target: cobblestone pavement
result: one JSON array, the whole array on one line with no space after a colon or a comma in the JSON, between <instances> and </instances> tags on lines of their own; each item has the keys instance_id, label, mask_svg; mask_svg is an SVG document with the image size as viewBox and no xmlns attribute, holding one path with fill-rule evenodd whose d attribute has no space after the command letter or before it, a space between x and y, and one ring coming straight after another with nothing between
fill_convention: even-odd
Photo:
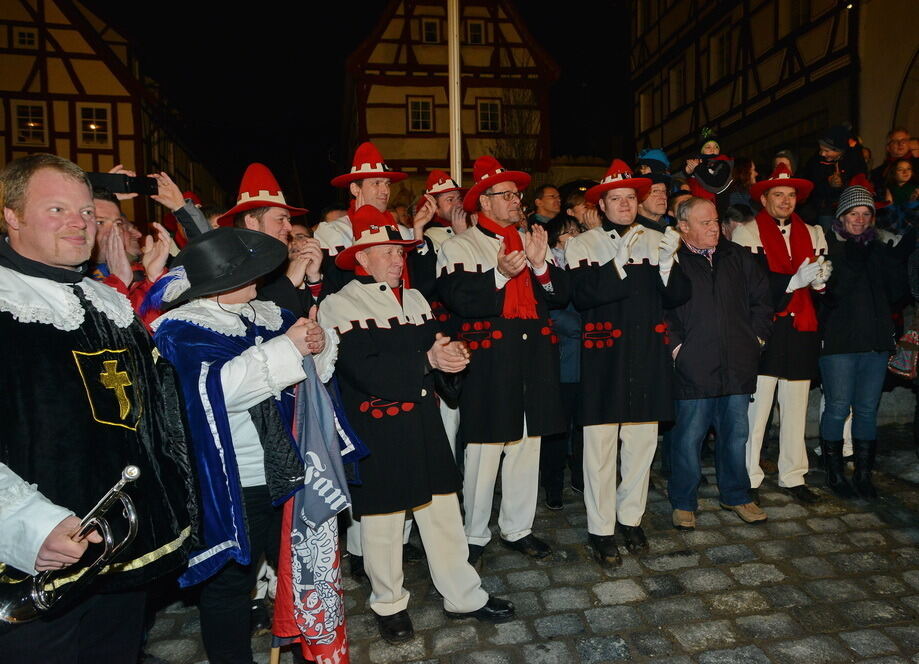
<instances>
[{"instance_id":1,"label":"cobblestone pavement","mask_svg":"<svg viewBox=\"0 0 919 664\"><path fill-rule=\"evenodd\" d=\"M746 526L732 513L719 509L712 467L704 469L713 484L702 487L696 532L680 533L672 528L662 479L655 475L644 523L651 551L637 558L623 551L622 567L602 570L586 550L586 517L581 496L567 489L563 511L538 510L534 532L552 543L555 553L538 562L502 548L496 537L485 551L481 572L486 589L517 604L517 619L499 626L446 619L422 562L406 566L406 584L412 595L409 608L417 634L413 640L395 647L380 640L367 603L369 587L346 577L346 602L353 663L422 662L426 664L591 664L622 661L714 664L761 663L919 662L919 481L911 429L882 431L889 444L881 450L879 465L887 471L876 480L882 498L876 502L839 500L818 488L823 500L815 505L800 505L776 487L772 476L761 489L761 501L770 521L760 526ZM176 602L158 612L147 649L152 661L195 664L206 660L199 638L197 609ZM257 662L268 662L268 636L254 639ZM822 486L823 474L815 469L807 476L811 487ZM280 661L291 662L289 652Z\"/></svg>"}]
</instances>

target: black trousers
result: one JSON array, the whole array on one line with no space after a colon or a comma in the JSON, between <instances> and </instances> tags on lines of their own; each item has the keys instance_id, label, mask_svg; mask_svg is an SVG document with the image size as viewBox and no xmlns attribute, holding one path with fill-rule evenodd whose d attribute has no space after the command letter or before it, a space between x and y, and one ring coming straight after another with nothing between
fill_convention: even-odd
<instances>
[{"instance_id":1,"label":"black trousers","mask_svg":"<svg viewBox=\"0 0 919 664\"><path fill-rule=\"evenodd\" d=\"M146 591L133 591L106 594L93 594L62 614L14 627L0 638L0 660L5 664L118 664L137 664L143 634Z\"/></svg>"},{"instance_id":2,"label":"black trousers","mask_svg":"<svg viewBox=\"0 0 919 664\"><path fill-rule=\"evenodd\" d=\"M583 428L575 424L575 415L579 390L579 383L560 383L561 400L567 424L565 432L541 437L540 462L541 484L546 491L561 490L564 483L564 470L567 460L570 468L572 485L578 488L583 488Z\"/></svg>"},{"instance_id":3,"label":"black trousers","mask_svg":"<svg viewBox=\"0 0 919 664\"><path fill-rule=\"evenodd\" d=\"M282 509L272 507L267 485L243 488L247 529L251 553L250 564L245 566L232 561L226 565L202 587L199 603L202 638L210 664L251 664L253 660L251 648L251 598L260 564L260 558L264 554L270 563L276 564L279 548L280 528Z\"/></svg>"}]
</instances>

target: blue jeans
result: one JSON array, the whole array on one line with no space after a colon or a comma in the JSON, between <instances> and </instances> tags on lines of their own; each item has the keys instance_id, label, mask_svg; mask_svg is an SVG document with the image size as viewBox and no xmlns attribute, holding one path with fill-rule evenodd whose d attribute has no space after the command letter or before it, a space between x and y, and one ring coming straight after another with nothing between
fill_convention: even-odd
<instances>
[{"instance_id":1,"label":"blue jeans","mask_svg":"<svg viewBox=\"0 0 919 664\"><path fill-rule=\"evenodd\" d=\"M877 411L887 370L888 352L864 352L859 353L826 355L820 357L819 362L826 405L820 424L821 437L825 440L832 441L842 440L845 420L848 416L851 408L853 414L852 437L863 440L876 440Z\"/></svg>"},{"instance_id":2,"label":"blue jeans","mask_svg":"<svg viewBox=\"0 0 919 664\"><path fill-rule=\"evenodd\" d=\"M730 506L749 503L750 482L746 466L746 443L749 429L748 414L750 394L742 394L701 399L679 400L675 401L676 422L671 435L671 476L668 483L668 492L671 505L675 509L694 511L698 508L697 491L701 476L701 447L709 427L714 426L716 434L715 459L717 480L721 502Z\"/></svg>"}]
</instances>

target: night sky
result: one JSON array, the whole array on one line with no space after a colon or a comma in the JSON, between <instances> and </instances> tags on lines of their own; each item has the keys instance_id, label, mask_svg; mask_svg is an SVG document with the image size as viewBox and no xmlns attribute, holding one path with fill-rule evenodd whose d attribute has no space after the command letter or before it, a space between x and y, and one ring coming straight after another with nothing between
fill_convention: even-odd
<instances>
[{"instance_id":1,"label":"night sky","mask_svg":"<svg viewBox=\"0 0 919 664\"><path fill-rule=\"evenodd\" d=\"M87 6L101 16L106 16L133 44L146 72L158 81L188 127L188 145L234 197L243 169L252 161L263 161L275 172L289 200L307 205L315 214L339 195L327 182L349 165L353 146L341 146L341 118L346 58L370 33L388 3L384 0L323 3L249 2L245 14L205 11L214 4L166 1L154 6L108 0L89 0ZM558 3L559 12L547 13L543 2L518 0L516 6L531 33L559 64L562 74L552 90L552 155L576 154L612 158L611 146L628 124L632 106L627 77L627 18L619 8L626 0L603 3L574 0Z\"/></svg>"}]
</instances>

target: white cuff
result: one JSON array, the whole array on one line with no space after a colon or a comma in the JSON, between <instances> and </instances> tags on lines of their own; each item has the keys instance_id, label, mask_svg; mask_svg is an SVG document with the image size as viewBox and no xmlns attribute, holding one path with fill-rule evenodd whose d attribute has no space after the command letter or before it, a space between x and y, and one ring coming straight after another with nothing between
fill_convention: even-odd
<instances>
[{"instance_id":1,"label":"white cuff","mask_svg":"<svg viewBox=\"0 0 919 664\"><path fill-rule=\"evenodd\" d=\"M542 269L531 268L536 276L541 276L547 272L548 270L548 261L546 261L543 265Z\"/></svg>"},{"instance_id":2,"label":"white cuff","mask_svg":"<svg viewBox=\"0 0 919 664\"><path fill-rule=\"evenodd\" d=\"M303 380L305 376L302 366L302 356L291 339L285 333L246 350L243 354L250 353L261 365L263 378L271 393L275 398L279 398L282 391L287 387Z\"/></svg>"},{"instance_id":3,"label":"white cuff","mask_svg":"<svg viewBox=\"0 0 919 664\"><path fill-rule=\"evenodd\" d=\"M504 288L506 284L511 280L502 274L501 274L496 266L494 270L495 278L495 285L498 290Z\"/></svg>"},{"instance_id":4,"label":"white cuff","mask_svg":"<svg viewBox=\"0 0 919 664\"><path fill-rule=\"evenodd\" d=\"M36 487L19 478L10 471L8 481L0 481L0 561L29 574L36 574L35 566L37 555L49 533L64 519L74 514L71 510L52 503L39 492Z\"/></svg>"},{"instance_id":5,"label":"white cuff","mask_svg":"<svg viewBox=\"0 0 919 664\"><path fill-rule=\"evenodd\" d=\"M327 383L331 378L334 372L337 359L338 351L339 337L333 328L323 328L325 337L325 344L323 349L320 353L313 356L319 378L322 383Z\"/></svg>"},{"instance_id":6,"label":"white cuff","mask_svg":"<svg viewBox=\"0 0 919 664\"><path fill-rule=\"evenodd\" d=\"M669 277L673 267L673 259L672 259L663 263L659 263L659 272L664 285L667 286L669 279Z\"/></svg>"}]
</instances>

